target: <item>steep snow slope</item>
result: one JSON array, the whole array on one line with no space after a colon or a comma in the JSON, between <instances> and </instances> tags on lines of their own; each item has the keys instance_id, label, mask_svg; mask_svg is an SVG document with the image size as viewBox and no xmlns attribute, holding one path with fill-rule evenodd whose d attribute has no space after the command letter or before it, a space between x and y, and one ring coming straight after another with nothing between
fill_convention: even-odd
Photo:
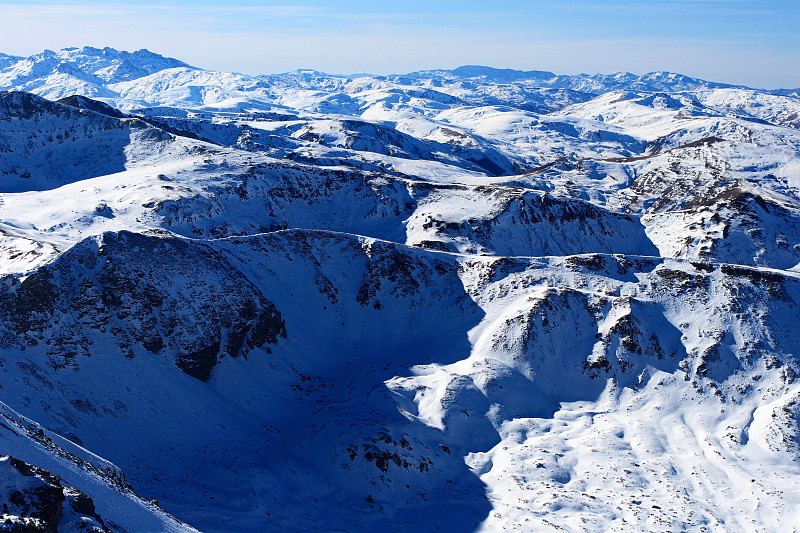
<instances>
[{"instance_id":1,"label":"steep snow slope","mask_svg":"<svg viewBox=\"0 0 800 533\"><path fill-rule=\"evenodd\" d=\"M494 509L484 525L486 529L546 530L557 525L575 531L684 530L705 527L715 530L738 531L792 529L797 519L796 420L788 425L796 397L794 340L780 348L775 340L792 338L794 328L785 318L796 314L796 279L769 272L726 266L667 262L620 285L592 276L630 268L625 262L604 260L593 266L586 293L570 291L562 281L507 319L504 334L492 336L492 353L545 383L526 397L553 397L552 407L521 403L512 421L505 416L499 431L502 440L491 451L472 455L468 460L490 489ZM615 380L597 380L592 388L562 378L564 362L570 361L594 375L617 375ZM542 371L541 353L553 357L555 380ZM465 365L456 374L497 363L488 358L486 363ZM576 333L585 343L578 357L573 337ZM485 387L501 396L510 387ZM507 360L506 347L521 355ZM597 337L591 336L591 323L597 323ZM564 382L578 385L565 392ZM404 389L419 384L399 382ZM428 376L411 380L433 382ZM510 278L496 283L509 286ZM765 494L780 495L775 501Z\"/></svg>"},{"instance_id":2,"label":"steep snow slope","mask_svg":"<svg viewBox=\"0 0 800 533\"><path fill-rule=\"evenodd\" d=\"M128 150L132 137L137 139L137 144L148 152L159 152L159 144L170 139L169 135L135 119L117 119L100 114L57 104L21 92L0 93L0 150L4 155L0 164L1 192L21 192L56 188L67 183L124 170L126 165L136 162L136 156Z\"/></svg>"},{"instance_id":3,"label":"steep snow slope","mask_svg":"<svg viewBox=\"0 0 800 533\"><path fill-rule=\"evenodd\" d=\"M780 524L799 496L795 471L796 420L771 415L775 401L792 399L796 336L785 316L796 311L796 279L755 269L597 255L548 260L513 260L432 253L340 234L290 231L194 244L169 238L119 234L77 246L46 269L7 289L3 308L16 310L6 321L25 350L12 344L4 351L4 391L23 409L64 434L118 461L133 483L174 513L205 529L278 527L290 521L303 530L324 522L349 529L401 528L414 517L454 531L485 519L518 518L507 499L488 505L511 486L505 460L491 459L515 442L522 423L536 427L559 420L566 402L593 402L607 389L602 412L625 414L635 405L649 414L638 422L663 426L664 417L680 417L680 408L696 413L682 431L703 435L707 415L715 418L727 476L702 464L706 490L736 490L746 471L761 481L752 502L761 501L764 514L712 504L697 487L687 499L667 504L655 494L649 501L678 513L671 527L749 519L766 528ZM601 499L607 485L587 486L584 481L609 467L646 469L646 449L631 455L612 454L610 466L577 444L564 444L573 458L532 460L513 472L533 494L563 486L553 503L556 510L576 496ZM220 308L209 302L234 302L241 290L272 302L281 322L270 341L244 355L229 346L247 347L256 324L213 318ZM756 450L773 454L787 477L768 478L748 463ZM658 451L659 463L677 468L670 478L683 487L690 477L679 455L670 462ZM173 264L197 285L194 293L176 284L176 272L155 266ZM616 510L598 506L594 523L615 527ZM585 417L571 431L590 439L596 429ZM649 429L638 427L619 446L637 446ZM190 306L196 321L175 323L172 312ZM658 470L629 485L634 500ZM665 396L652 392L660 386L683 401L663 407ZM226 273L224 278L194 257L199 251ZM298 508L313 498L319 503L298 523ZM208 383L198 382L195 367L211 364ZM489 485L485 501L467 465ZM648 515L631 513L626 522L647 526ZM88 397L78 385L90 376L97 383ZM443 508L458 508L459 522ZM27 384L9 380L14 374L26 377ZM354 522L353 507L366 513ZM130 265L149 271L143 279ZM147 335L168 339L162 346ZM602 410L585 403L578 410Z\"/></svg>"},{"instance_id":4,"label":"steep snow slope","mask_svg":"<svg viewBox=\"0 0 800 533\"><path fill-rule=\"evenodd\" d=\"M106 235L101 242L81 244L17 287L10 287L3 309L17 309L16 338L28 347L22 354L11 346L6 362L16 373L13 352L21 354L30 385L18 387L4 377L4 393L84 445L120 457L131 481L159 499L164 507L207 529L249 528L254 531L287 523L304 524L297 510L313 497L323 503L305 517L307 527L324 519L339 526L352 522L351 505L369 511L367 496L388 502L380 493L397 489L412 506L427 507L424 494L452 500L477 522L484 504L468 505L481 492L460 458L439 449L424 428L407 431L387 392L373 391L406 356L419 363L455 353L466 341L453 344L455 334L474 313L458 282L455 265L415 252L408 256L390 244L372 243L345 236L292 233L222 242L216 247L132 234ZM283 326L270 336L257 319L251 327L236 309L218 321L202 314L215 311L217 302L268 294L281 302L277 312ZM179 271L197 263L197 257L185 254L208 254L226 276L222 281L212 270L202 274L222 292L200 285L200 273L184 277L196 284L192 290L174 285L177 272L168 273L155 266L170 261ZM394 460L394 445L402 450L409 489L400 489L400 479L373 484ZM144 282L136 272L119 272L119 268L132 263L130 254L153 258L150 281ZM176 322L174 313L189 305L200 313L193 324ZM75 398L81 380L102 375L92 393ZM312 312L327 313L331 327L313 327L306 321ZM447 496L441 485L444 475L462 487L463 495ZM340 420L330 437L312 439L333 417ZM210 381L202 383L194 369L210 360ZM365 513L362 527L374 521L406 519ZM65 336L39 320L45 318L73 331ZM179 326L190 348L170 344L182 333L169 331ZM139 308L140 289L157 297ZM353 448L359 449L358 462L344 472ZM46 348L52 330L63 348ZM83 267L93 260L101 270L94 274ZM441 324L452 321L453 335L445 335ZM70 347L95 354L69 356ZM57 300L30 298L45 291ZM329 256L322 272L316 255ZM238 351L252 343L255 350L246 356ZM168 340L163 347L151 339L154 334ZM142 334L130 336L132 324L139 324ZM53 390L34 376L49 376ZM394 435L394 444L382 440L384 431ZM67 403L59 391L71 391ZM268 275L294 271L296 276ZM239 343L232 332L246 335ZM340 484L351 489L332 492ZM83 316L76 324L68 317ZM215 248L229 257L215 256Z\"/></svg>"},{"instance_id":5,"label":"steep snow slope","mask_svg":"<svg viewBox=\"0 0 800 533\"><path fill-rule=\"evenodd\" d=\"M564 76L473 67L393 76L342 77L310 71L256 77L205 71L154 54L83 48L23 58L0 57L0 85L65 100L59 104L25 93L0 93L0 402L0 452L44 469L25 482L74 504L74 486L93 500L96 512L65 511L62 519L122 531L188 529L155 506L137 497L123 479L177 517L204 531L480 531L565 529L571 531L790 531L800 519L797 359L800 147L795 96L712 83L667 73ZM19 487L24 464L2 460L2 481Z\"/></svg>"},{"instance_id":6,"label":"steep snow slope","mask_svg":"<svg viewBox=\"0 0 800 533\"><path fill-rule=\"evenodd\" d=\"M182 532L196 531L160 509L155 502L145 500L135 494L122 473L117 467L58 435L45 429L0 402L0 444L4 452L19 457L0 457L0 485L4 502L11 502L11 508L4 507L2 517L7 527L14 531L29 527L31 531L54 530L67 532L78 531L159 531Z\"/></svg>"}]
</instances>

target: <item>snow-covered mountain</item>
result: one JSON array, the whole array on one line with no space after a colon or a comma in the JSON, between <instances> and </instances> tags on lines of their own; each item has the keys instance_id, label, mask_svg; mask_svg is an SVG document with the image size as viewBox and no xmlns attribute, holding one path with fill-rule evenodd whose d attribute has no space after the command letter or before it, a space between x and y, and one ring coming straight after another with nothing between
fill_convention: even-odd
<instances>
[{"instance_id":1,"label":"snow-covered mountain","mask_svg":"<svg viewBox=\"0 0 800 533\"><path fill-rule=\"evenodd\" d=\"M192 532L197 530L182 523L158 507L156 500L148 501L135 494L119 468L66 439L44 428L0 402L0 445L5 455L0 457L0 485L3 497L3 528L8 531L55 531L72 532L149 531Z\"/></svg>"},{"instance_id":2,"label":"snow-covered mountain","mask_svg":"<svg viewBox=\"0 0 800 533\"><path fill-rule=\"evenodd\" d=\"M795 92L755 90L664 73L565 76L474 67L387 76L332 76L311 70L259 77L208 71L150 53L81 48L21 58L0 55L0 137L0 457L1 516L16 527L84 531L550 531L791 531L800 521L800 399L797 320L800 316L800 99Z\"/></svg>"}]
</instances>

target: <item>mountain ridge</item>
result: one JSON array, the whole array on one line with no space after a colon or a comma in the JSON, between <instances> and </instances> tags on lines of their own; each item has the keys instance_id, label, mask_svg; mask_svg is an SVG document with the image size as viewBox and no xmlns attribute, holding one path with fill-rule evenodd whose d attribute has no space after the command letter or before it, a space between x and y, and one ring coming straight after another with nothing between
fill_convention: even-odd
<instances>
[{"instance_id":1,"label":"mountain ridge","mask_svg":"<svg viewBox=\"0 0 800 533\"><path fill-rule=\"evenodd\" d=\"M511 529L588 531L783 530L800 520L798 311L800 307L800 101L790 96L664 74L555 77L582 90L535 86L512 71L474 67L409 75L345 77L307 70L257 77L201 70L147 54L117 72L122 52L93 48L57 52L1 72L0 117L0 405L0 452L67 480L44 489L57 495L74 487L91 497L107 529L191 531L501 531ZM127 492L59 449L124 480L144 499ZM19 482L14 469L3 467L0 481Z\"/></svg>"},{"instance_id":2,"label":"mountain ridge","mask_svg":"<svg viewBox=\"0 0 800 533\"><path fill-rule=\"evenodd\" d=\"M498 68L484 65L468 64L449 69L435 69L421 70L403 74L399 73L375 76L379 78L390 78L441 75L446 75L467 79L483 79L496 82L506 82L539 80L549 87L568 88L565 84L581 79L594 80L597 84L607 83L604 91L625 88L627 83L634 83L638 80L642 83L662 81L669 82L674 86L682 86L684 90L691 87L718 88L751 88L744 85L712 81L667 71L654 71L639 75L625 71L619 71L609 74L594 73L556 74L550 71ZM59 51L48 50L29 56L17 56L0 53L0 69L21 61L40 61L46 58L57 58L76 65L80 70L91 69L87 74L101 70L105 81L111 83L129 80L169 68L185 67L195 70L204 70L179 60L156 53L144 48L132 52L106 47L101 49L90 46L64 48ZM298 69L282 73L258 73L241 75L253 78L267 78L289 75L293 76L308 75L349 79L374 75L367 73L332 74L312 69ZM776 89L759 89L776 95L797 93L798 88L780 88ZM122 66L127 67L128 71L114 78L115 71ZM646 89L642 86L638 90L663 90L663 85L658 88ZM93 63L103 64L101 68L93 68Z\"/></svg>"}]
</instances>

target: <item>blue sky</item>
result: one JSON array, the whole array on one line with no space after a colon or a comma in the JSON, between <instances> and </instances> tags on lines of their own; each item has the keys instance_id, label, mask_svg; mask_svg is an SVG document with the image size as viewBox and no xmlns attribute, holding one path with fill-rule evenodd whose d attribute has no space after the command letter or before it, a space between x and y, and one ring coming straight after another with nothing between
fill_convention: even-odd
<instances>
[{"instance_id":1,"label":"blue sky","mask_svg":"<svg viewBox=\"0 0 800 533\"><path fill-rule=\"evenodd\" d=\"M800 87L800 0L622 0L498 1L494 5L478 0L417 1L360 0L263 2L232 0L225 3L207 0L128 3L88 1L0 1L0 52L26 56L42 50L87 45L131 50L145 48L206 68L258 74L309 68L335 73L397 73L429 68L450 68L465 64L481 64L506 68L549 70L560 73L631 71L635 73L668 70L713 80L768 88Z\"/></svg>"}]
</instances>

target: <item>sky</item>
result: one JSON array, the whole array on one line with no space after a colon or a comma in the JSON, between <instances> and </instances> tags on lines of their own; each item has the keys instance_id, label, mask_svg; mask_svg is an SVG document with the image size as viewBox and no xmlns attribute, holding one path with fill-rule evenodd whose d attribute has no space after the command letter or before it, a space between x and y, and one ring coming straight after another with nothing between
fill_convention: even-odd
<instances>
[{"instance_id":1,"label":"sky","mask_svg":"<svg viewBox=\"0 0 800 533\"><path fill-rule=\"evenodd\" d=\"M558 74L671 71L705 79L771 89L800 87L800 0L495 0L448 0L226 1L190 0L123 2L24 0L0 0L0 53L25 56L72 46L110 47L131 51L143 48L207 69L257 74L278 73L305 67L336 74L368 73L386 74L473 64L525 70L549 70Z\"/></svg>"}]
</instances>

